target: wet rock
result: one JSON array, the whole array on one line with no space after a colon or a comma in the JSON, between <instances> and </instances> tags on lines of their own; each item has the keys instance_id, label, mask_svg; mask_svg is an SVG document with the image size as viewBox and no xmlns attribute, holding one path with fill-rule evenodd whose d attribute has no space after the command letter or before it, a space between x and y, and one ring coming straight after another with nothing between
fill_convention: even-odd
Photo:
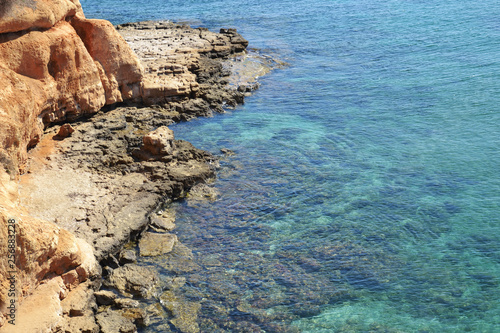
<instances>
[{"instance_id":1,"label":"wet rock","mask_svg":"<svg viewBox=\"0 0 500 333\"><path fill-rule=\"evenodd\" d=\"M176 109L180 114L183 120L189 121L197 117L206 116L212 116L212 103L210 103L205 99L200 98L196 98L176 105Z\"/></svg>"},{"instance_id":2,"label":"wet rock","mask_svg":"<svg viewBox=\"0 0 500 333\"><path fill-rule=\"evenodd\" d=\"M123 316L121 312L109 309L104 312L100 313L96 315L96 320L100 328L100 333L134 333L138 331L132 320Z\"/></svg>"},{"instance_id":3,"label":"wet rock","mask_svg":"<svg viewBox=\"0 0 500 333\"><path fill-rule=\"evenodd\" d=\"M84 332L95 333L99 332L99 327L96 322L94 316L94 312L97 307L93 297L94 291L95 290L86 288L92 285L88 281L75 289L71 290L61 303L62 309L62 320L60 320L55 331L68 332Z\"/></svg>"},{"instance_id":4,"label":"wet rock","mask_svg":"<svg viewBox=\"0 0 500 333\"><path fill-rule=\"evenodd\" d=\"M231 43L235 45L235 50L236 52L240 52L242 51L248 46L249 42L245 39L239 34L238 34L236 29L232 28L228 29L221 28L223 29L220 29L220 33L229 37L231 42Z\"/></svg>"},{"instance_id":5,"label":"wet rock","mask_svg":"<svg viewBox=\"0 0 500 333\"><path fill-rule=\"evenodd\" d=\"M220 194L216 188L203 183L199 184L197 184L191 188L188 195L189 201L191 204L193 200L196 201L207 201L205 200L211 201L215 201Z\"/></svg>"},{"instance_id":6,"label":"wet rock","mask_svg":"<svg viewBox=\"0 0 500 333\"><path fill-rule=\"evenodd\" d=\"M166 281L166 287L171 290L176 290L182 288L186 283L186 278L181 276L179 277L168 278Z\"/></svg>"},{"instance_id":7,"label":"wet rock","mask_svg":"<svg viewBox=\"0 0 500 333\"><path fill-rule=\"evenodd\" d=\"M245 84L238 86L237 90L244 93L249 93L254 91L258 89L259 88L259 84L257 83L247 83L249 84Z\"/></svg>"},{"instance_id":8,"label":"wet rock","mask_svg":"<svg viewBox=\"0 0 500 333\"><path fill-rule=\"evenodd\" d=\"M129 307L127 308L122 310L122 316L131 320L138 326L148 326L150 323L150 319L147 313L144 309L138 308Z\"/></svg>"},{"instance_id":9,"label":"wet rock","mask_svg":"<svg viewBox=\"0 0 500 333\"><path fill-rule=\"evenodd\" d=\"M129 250L124 250L120 252L119 259L118 259L120 264L123 265L130 263L134 263L137 261L137 257L135 251Z\"/></svg>"},{"instance_id":10,"label":"wet rock","mask_svg":"<svg viewBox=\"0 0 500 333\"><path fill-rule=\"evenodd\" d=\"M165 291L160 297L161 304L171 313L173 317L170 321L180 332L187 333L197 333L201 331L198 324L198 313L201 307L199 303L187 301L183 298L178 296L172 291Z\"/></svg>"},{"instance_id":11,"label":"wet rock","mask_svg":"<svg viewBox=\"0 0 500 333\"><path fill-rule=\"evenodd\" d=\"M149 319L149 324L158 324L166 321L166 319L168 315L163 307L160 303L154 303L152 304L151 304L145 308L146 314L146 315ZM161 330L159 331L163 332L165 331ZM167 331L170 332L170 330Z\"/></svg>"},{"instance_id":12,"label":"wet rock","mask_svg":"<svg viewBox=\"0 0 500 333\"><path fill-rule=\"evenodd\" d=\"M94 293L96 300L97 304L102 305L109 305L114 304L114 302L117 297L116 293L106 290L100 290Z\"/></svg>"},{"instance_id":13,"label":"wet rock","mask_svg":"<svg viewBox=\"0 0 500 333\"><path fill-rule=\"evenodd\" d=\"M139 242L139 251L141 256L156 256L164 254L171 252L174 246L177 242L177 236L173 234L165 233L157 233L145 232L142 236Z\"/></svg>"},{"instance_id":14,"label":"wet rock","mask_svg":"<svg viewBox=\"0 0 500 333\"><path fill-rule=\"evenodd\" d=\"M150 225L154 230L159 231L172 231L176 227L174 221L175 223L175 216L173 216L166 214L161 215L163 216L151 216L150 219Z\"/></svg>"},{"instance_id":15,"label":"wet rock","mask_svg":"<svg viewBox=\"0 0 500 333\"><path fill-rule=\"evenodd\" d=\"M149 298L158 280L156 270L148 267L139 266L134 264L127 264L112 271L109 280L106 284L110 287L114 287L124 295L128 297L132 296L136 297Z\"/></svg>"},{"instance_id":16,"label":"wet rock","mask_svg":"<svg viewBox=\"0 0 500 333\"><path fill-rule=\"evenodd\" d=\"M162 267L166 270L178 274L200 270L200 266L193 260L193 255L191 250L180 242L178 242L170 253L166 254L164 262L162 263Z\"/></svg>"},{"instance_id":17,"label":"wet rock","mask_svg":"<svg viewBox=\"0 0 500 333\"><path fill-rule=\"evenodd\" d=\"M114 300L114 305L118 308L122 308L120 309L127 308L138 308L140 305L139 301L128 298L118 298Z\"/></svg>"},{"instance_id":18,"label":"wet rock","mask_svg":"<svg viewBox=\"0 0 500 333\"><path fill-rule=\"evenodd\" d=\"M227 156L234 156L235 154L235 152L227 148L222 148L221 150L220 148L221 153L222 153Z\"/></svg>"}]
</instances>

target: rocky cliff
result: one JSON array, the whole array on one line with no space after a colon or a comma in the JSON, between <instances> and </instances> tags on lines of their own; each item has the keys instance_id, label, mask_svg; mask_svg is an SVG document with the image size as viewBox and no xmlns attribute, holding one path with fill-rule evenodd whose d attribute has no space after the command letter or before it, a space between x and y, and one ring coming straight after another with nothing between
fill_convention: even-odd
<instances>
[{"instance_id":1,"label":"rocky cliff","mask_svg":"<svg viewBox=\"0 0 500 333\"><path fill-rule=\"evenodd\" d=\"M62 122L95 113L105 105L123 101L140 99L143 70L139 61L125 41L107 21L85 19L79 0L0 0L0 229L0 326L2 331L11 332L14 326L5 325L7 321L16 318L16 331L22 332L39 331L50 331L62 318L65 310L63 301L79 290L79 285L91 283L91 277L100 274L91 246L71 233L50 222L34 218L23 209L18 197L18 174L27 168L27 151L38 143L45 127L53 123ZM28 297L36 293L39 297Z\"/></svg>"},{"instance_id":2,"label":"rocky cliff","mask_svg":"<svg viewBox=\"0 0 500 333\"><path fill-rule=\"evenodd\" d=\"M0 148L0 152L13 158L14 165L19 165L22 169L26 160L26 150L35 145L39 141L43 128L49 124L74 119L83 115L95 113L106 104L111 104L128 99L140 98L142 74L143 70L137 58L126 43L109 22L101 20L90 20L85 18L78 0L3 0L3 5L0 9L0 80L3 86L0 92Z\"/></svg>"}]
</instances>

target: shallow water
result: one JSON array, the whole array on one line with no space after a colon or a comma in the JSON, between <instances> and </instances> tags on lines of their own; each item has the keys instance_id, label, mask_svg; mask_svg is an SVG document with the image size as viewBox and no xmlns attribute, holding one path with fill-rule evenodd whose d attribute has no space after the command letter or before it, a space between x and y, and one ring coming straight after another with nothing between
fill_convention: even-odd
<instances>
[{"instance_id":1,"label":"shallow water","mask_svg":"<svg viewBox=\"0 0 500 333\"><path fill-rule=\"evenodd\" d=\"M178 238L192 250L198 267L187 274L186 296L201 303L200 322L205 331L238 330L234 323L252 323L269 332L286 331L294 327L303 332L497 332L500 326L500 197L500 113L498 109L500 74L500 3L490 0L477 3L450 1L299 0L295 1L169 1L155 0L147 2L81 0L87 17L105 18L117 23L147 19L170 19L211 28L236 27L257 48L290 64L260 79L261 88L240 107L225 114L172 126L177 139L186 139L198 147L218 154L220 148L232 149L237 155L224 157L215 186L222 195L213 203L188 200L177 204Z\"/></svg>"}]
</instances>

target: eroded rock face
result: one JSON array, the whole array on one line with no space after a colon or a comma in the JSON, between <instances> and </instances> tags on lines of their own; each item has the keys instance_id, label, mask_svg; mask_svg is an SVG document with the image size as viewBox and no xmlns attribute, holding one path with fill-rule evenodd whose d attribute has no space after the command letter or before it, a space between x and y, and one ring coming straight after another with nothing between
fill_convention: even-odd
<instances>
[{"instance_id":1,"label":"eroded rock face","mask_svg":"<svg viewBox=\"0 0 500 333\"><path fill-rule=\"evenodd\" d=\"M84 115L95 113L105 105L124 101L141 99L141 89L143 69L139 61L125 41L108 21L85 19L78 1L61 0L53 1L33 0L29 1L11 0L2 0L0 10L5 14L0 16L0 79L3 85L0 95L0 149L13 158L14 163L22 168L26 159L26 149L37 144L44 128L49 124L75 119Z\"/></svg>"},{"instance_id":2,"label":"eroded rock face","mask_svg":"<svg viewBox=\"0 0 500 333\"><path fill-rule=\"evenodd\" d=\"M85 44L86 49L95 61L105 92L106 104L112 104L126 100L139 100L141 97L141 84L143 76L143 69L138 59L126 42L116 31L109 21L101 20L88 20L77 14L71 23Z\"/></svg>"},{"instance_id":3,"label":"eroded rock face","mask_svg":"<svg viewBox=\"0 0 500 333\"><path fill-rule=\"evenodd\" d=\"M0 60L4 62L5 66L16 74L18 79L24 81L33 81L44 93L37 96L39 108L30 110L34 116L41 117L44 125L69 119L73 119L84 114L97 112L105 103L103 87L99 76L99 72L91 56L86 50L82 41L69 22L63 21L46 31L20 32L0 35ZM9 89L12 93L23 99L25 93L14 86Z\"/></svg>"},{"instance_id":4,"label":"eroded rock face","mask_svg":"<svg viewBox=\"0 0 500 333\"><path fill-rule=\"evenodd\" d=\"M0 0L0 33L15 32L25 30L32 28L50 28L67 17L75 15L78 12L82 12L81 6L79 0Z\"/></svg>"}]
</instances>

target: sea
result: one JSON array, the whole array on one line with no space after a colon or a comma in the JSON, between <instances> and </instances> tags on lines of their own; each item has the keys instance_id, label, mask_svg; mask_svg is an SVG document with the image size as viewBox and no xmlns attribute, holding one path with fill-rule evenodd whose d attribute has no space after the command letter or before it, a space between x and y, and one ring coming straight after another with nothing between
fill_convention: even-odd
<instances>
[{"instance_id":1,"label":"sea","mask_svg":"<svg viewBox=\"0 0 500 333\"><path fill-rule=\"evenodd\" d=\"M447 0L182 0L80 0L88 18L105 18L115 24L145 20L170 20L216 31L220 28L235 28L250 42L249 51L267 55L287 64L258 79L261 87L240 106L225 113L171 126L177 139L188 140L197 147L221 156L217 178L211 185L219 194L211 200L185 200L173 203L177 216L177 237L190 249L197 268L184 273L183 300L200 304L196 321L202 332L500 332L500 2L496 0L471 1ZM160 332L167 328L156 322L143 332ZM227 149L235 153L222 155L221 149ZM173 273L160 270L167 278Z\"/></svg>"}]
</instances>

